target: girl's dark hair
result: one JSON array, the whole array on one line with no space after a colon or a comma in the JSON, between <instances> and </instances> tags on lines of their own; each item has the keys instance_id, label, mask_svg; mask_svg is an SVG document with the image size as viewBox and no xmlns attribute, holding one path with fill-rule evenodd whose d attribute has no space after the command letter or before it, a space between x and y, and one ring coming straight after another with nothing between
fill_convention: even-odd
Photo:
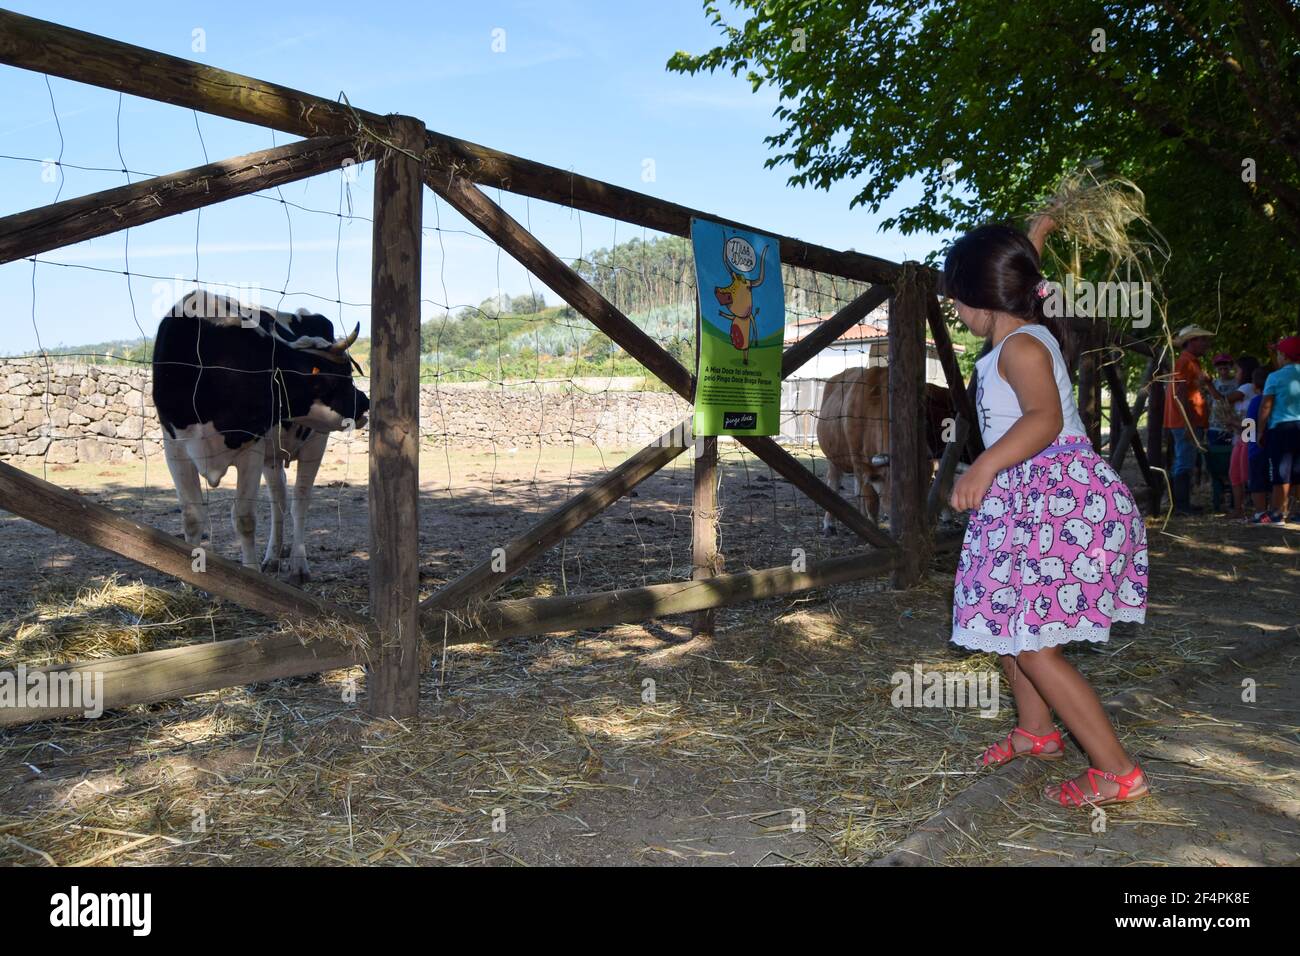
<instances>
[{"instance_id":1,"label":"girl's dark hair","mask_svg":"<svg viewBox=\"0 0 1300 956\"><path fill-rule=\"evenodd\" d=\"M1260 363L1258 359L1253 356L1247 355L1241 355L1236 360L1236 364L1239 370L1238 379L1238 385L1248 384L1252 382L1255 369L1259 367Z\"/></svg>"},{"instance_id":2,"label":"girl's dark hair","mask_svg":"<svg viewBox=\"0 0 1300 956\"><path fill-rule=\"evenodd\" d=\"M1045 315L1043 297L1038 296L1037 287L1043 279L1038 252L1025 234L1017 229L1003 225L986 225L966 233L951 246L946 257L943 271L946 295L974 308L1005 312L1029 322L1044 324L1056 338L1068 363L1072 361L1073 338L1065 318Z\"/></svg>"}]
</instances>

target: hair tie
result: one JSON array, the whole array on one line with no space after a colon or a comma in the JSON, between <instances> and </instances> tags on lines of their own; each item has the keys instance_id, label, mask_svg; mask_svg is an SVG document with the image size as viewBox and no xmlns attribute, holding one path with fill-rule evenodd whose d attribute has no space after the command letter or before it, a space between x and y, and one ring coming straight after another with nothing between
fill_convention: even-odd
<instances>
[{"instance_id":1,"label":"hair tie","mask_svg":"<svg viewBox=\"0 0 1300 956\"><path fill-rule=\"evenodd\" d=\"M1045 278L1039 280L1034 289L1034 293L1038 298L1043 299L1047 297L1050 294L1051 290L1049 282Z\"/></svg>"}]
</instances>

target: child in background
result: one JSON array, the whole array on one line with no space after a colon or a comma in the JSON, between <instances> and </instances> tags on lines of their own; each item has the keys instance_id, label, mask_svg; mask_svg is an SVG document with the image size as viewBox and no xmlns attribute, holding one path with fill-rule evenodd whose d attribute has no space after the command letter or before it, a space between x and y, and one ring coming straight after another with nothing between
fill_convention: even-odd
<instances>
[{"instance_id":1,"label":"child in background","mask_svg":"<svg viewBox=\"0 0 1300 956\"><path fill-rule=\"evenodd\" d=\"M1229 469L1229 480L1232 487L1234 510L1232 517L1245 520L1248 516L1247 501L1249 478L1249 448L1242 440L1242 420L1246 417L1249 403L1257 392L1252 382L1253 374L1260 364L1253 356L1243 355L1237 359L1237 398L1233 403L1233 412L1236 423L1233 438Z\"/></svg>"},{"instance_id":2,"label":"child in background","mask_svg":"<svg viewBox=\"0 0 1300 956\"><path fill-rule=\"evenodd\" d=\"M1253 516L1248 520L1252 524L1272 524L1280 521L1280 516L1268 511L1268 500L1272 488L1270 462L1266 451L1259 442L1259 413L1263 398L1262 392L1268 375L1268 370L1260 366L1253 374L1252 384L1256 393L1249 401L1243 423L1252 433L1249 440L1245 442L1248 448L1248 465L1249 479L1248 484L1254 508Z\"/></svg>"},{"instance_id":3,"label":"child in background","mask_svg":"<svg viewBox=\"0 0 1300 956\"><path fill-rule=\"evenodd\" d=\"M1230 493L1229 469L1235 425L1232 401L1240 397L1233 355L1220 353L1213 358L1216 375L1212 382L1213 389L1206 443L1206 462L1212 485L1212 513L1222 513L1225 492Z\"/></svg>"},{"instance_id":4,"label":"child in background","mask_svg":"<svg viewBox=\"0 0 1300 956\"><path fill-rule=\"evenodd\" d=\"M984 766L999 766L1020 757L1051 760L1066 756L1060 732L1053 725L1054 710L1092 763L1082 774L1045 789L1043 796L1055 805L1083 808L1140 799L1150 792L1143 771L1124 750L1093 688L1063 654L1064 645L1074 641L1107 642L1113 621L1143 622L1147 601L1148 556L1144 521L1127 486L1092 446L1081 423L1061 345L1069 327L1043 309L1051 288L1040 272L1039 249L1054 223L1046 217L1035 220L1030 236L1005 226L984 226L966 234L953 245L945 261L944 282L962 323L994 346L977 364L977 409L985 450L954 485L950 502L954 510L972 510L955 577L952 641L963 647L997 653L1012 685L1020 725L984 752Z\"/></svg>"}]
</instances>

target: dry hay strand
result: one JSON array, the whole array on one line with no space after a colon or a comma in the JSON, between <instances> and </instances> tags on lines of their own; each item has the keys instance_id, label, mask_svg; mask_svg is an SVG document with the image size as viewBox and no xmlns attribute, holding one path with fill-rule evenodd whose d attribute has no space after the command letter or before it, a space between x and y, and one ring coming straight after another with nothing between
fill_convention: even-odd
<instances>
[{"instance_id":1,"label":"dry hay strand","mask_svg":"<svg viewBox=\"0 0 1300 956\"><path fill-rule=\"evenodd\" d=\"M1148 283L1152 306L1159 315L1165 338L1171 337L1168 327L1166 302L1159 280L1170 255L1168 243L1147 217L1144 193L1133 181L1117 176L1098 176L1097 166L1086 166L1063 176L1049 197L1039 204L1038 213L1049 215L1058 226L1045 242L1044 257L1054 274L1071 274L1081 278L1086 263L1101 262L1100 282Z\"/></svg>"},{"instance_id":2,"label":"dry hay strand","mask_svg":"<svg viewBox=\"0 0 1300 956\"><path fill-rule=\"evenodd\" d=\"M363 628L336 617L330 616L300 621L287 621L280 624L277 633L294 636L304 645L320 642L330 642L343 645L356 652L362 662L369 662L370 638Z\"/></svg>"},{"instance_id":3,"label":"dry hay strand","mask_svg":"<svg viewBox=\"0 0 1300 956\"><path fill-rule=\"evenodd\" d=\"M213 632L213 606L196 592L188 589L166 590L115 574L100 583L84 586L52 585L38 590L27 613L0 623L0 664L40 666L125 655L146 651Z\"/></svg>"},{"instance_id":4,"label":"dry hay strand","mask_svg":"<svg viewBox=\"0 0 1300 956\"><path fill-rule=\"evenodd\" d=\"M1105 256L1108 266L1105 277L1112 278L1136 269L1145 278L1156 279L1160 268L1169 256L1168 243L1147 218L1144 193L1132 180L1116 176L1098 177L1093 167L1086 167L1064 175L1050 196L1041 206L1041 211L1052 217L1062 238L1066 239L1079 257ZM1077 258L1068 263L1057 258L1062 266L1073 265Z\"/></svg>"}]
</instances>

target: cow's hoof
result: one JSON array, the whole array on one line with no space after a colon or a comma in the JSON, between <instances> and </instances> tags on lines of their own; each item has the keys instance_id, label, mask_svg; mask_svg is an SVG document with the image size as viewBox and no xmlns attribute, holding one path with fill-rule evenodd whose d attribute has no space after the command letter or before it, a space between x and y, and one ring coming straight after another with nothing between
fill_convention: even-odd
<instances>
[{"instance_id":1,"label":"cow's hoof","mask_svg":"<svg viewBox=\"0 0 1300 956\"><path fill-rule=\"evenodd\" d=\"M288 583L299 586L310 581L311 577L310 572L304 569L291 571L287 579Z\"/></svg>"},{"instance_id":2,"label":"cow's hoof","mask_svg":"<svg viewBox=\"0 0 1300 956\"><path fill-rule=\"evenodd\" d=\"M263 573L278 573L280 563L278 559L268 559L261 561L260 570Z\"/></svg>"},{"instance_id":3,"label":"cow's hoof","mask_svg":"<svg viewBox=\"0 0 1300 956\"><path fill-rule=\"evenodd\" d=\"M830 525L823 528L823 536L830 537L837 536L837 530L834 525Z\"/></svg>"}]
</instances>

